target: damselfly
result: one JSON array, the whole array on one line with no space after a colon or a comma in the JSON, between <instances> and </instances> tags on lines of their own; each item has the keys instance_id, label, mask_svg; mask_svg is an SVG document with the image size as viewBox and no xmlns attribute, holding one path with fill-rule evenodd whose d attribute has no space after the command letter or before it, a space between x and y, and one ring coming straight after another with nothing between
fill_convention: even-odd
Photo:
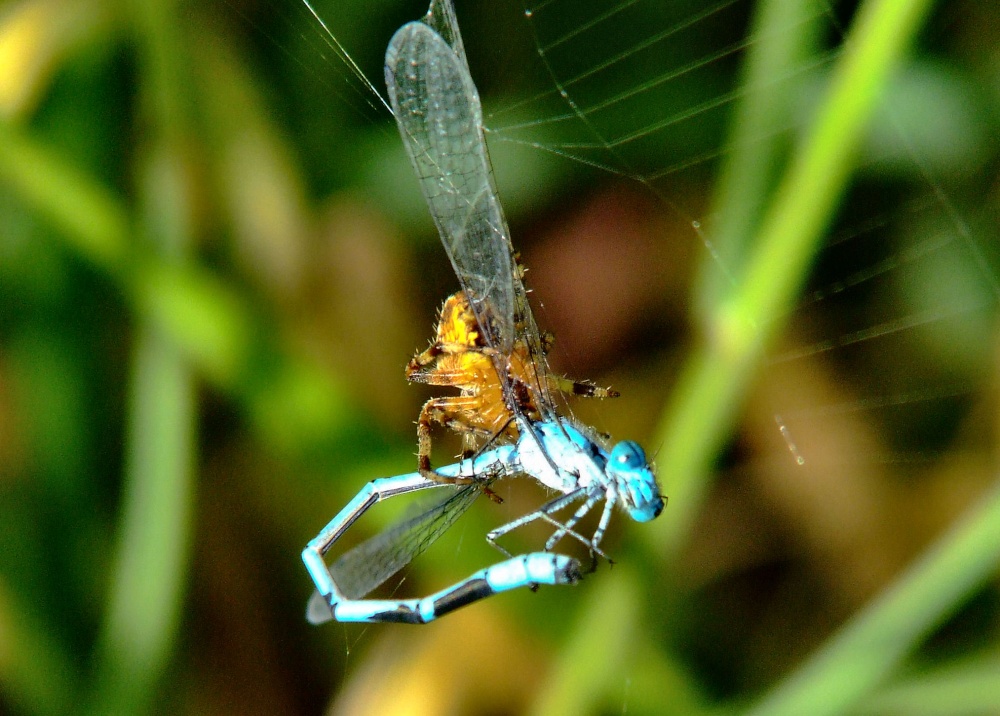
<instances>
[{"instance_id":1,"label":"damselfly","mask_svg":"<svg viewBox=\"0 0 1000 716\"><path fill-rule=\"evenodd\" d=\"M535 324L494 182L483 130L481 104L470 73L451 0L433 0L426 16L397 30L386 53L385 74L390 103L401 135L445 247L463 289L445 305L436 343L410 363L409 378L439 385L451 385L474 395L471 403L444 403L449 408L464 407L450 416L425 408L419 468L415 473L371 481L307 546L302 557L318 591L309 606L309 621L428 622L459 607L501 591L540 584L574 584L580 577L579 561L550 551L567 535L582 542L596 555L616 504L622 506L635 521L646 522L659 515L665 504L641 446L628 440L607 448L602 436L559 413L552 392L602 394L598 389L548 375L545 354L548 343ZM487 534L489 542L527 523L542 519L556 528L542 551L511 557L422 599L365 599L371 592L438 537L493 480L510 475L529 475L560 494L540 508ZM380 500L415 491L446 487L450 492L431 509L355 547L328 567L323 556L363 513ZM511 441L431 472L428 426L436 421L473 435ZM597 527L588 539L574 528L601 500L605 503ZM457 356L465 372L453 379L447 378L446 355ZM554 516L575 503L583 503L564 521Z\"/></svg>"}]
</instances>

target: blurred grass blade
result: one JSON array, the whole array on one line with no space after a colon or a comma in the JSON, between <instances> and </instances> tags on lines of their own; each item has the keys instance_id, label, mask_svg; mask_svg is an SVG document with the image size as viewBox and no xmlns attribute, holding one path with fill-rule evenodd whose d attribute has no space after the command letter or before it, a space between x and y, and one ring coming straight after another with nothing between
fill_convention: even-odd
<instances>
[{"instance_id":1,"label":"blurred grass blade","mask_svg":"<svg viewBox=\"0 0 1000 716\"><path fill-rule=\"evenodd\" d=\"M636 619L639 615L636 578L624 568L615 570L614 579L605 579L595 586L581 610L583 623L571 631L571 638L562 648L560 658L546 687L535 702L532 713L542 715L594 713L608 689L608 678L617 681L620 677L617 669L608 669L609 665L621 666L626 660L631 646L636 640Z\"/></svg>"},{"instance_id":2,"label":"blurred grass blade","mask_svg":"<svg viewBox=\"0 0 1000 716\"><path fill-rule=\"evenodd\" d=\"M910 716L950 716L955 713L974 714L1000 714L1000 654L993 652L959 659L957 663L950 663L922 670L885 687L864 702L858 711L865 714L891 716L895 714L906 714Z\"/></svg>"},{"instance_id":3,"label":"blurred grass blade","mask_svg":"<svg viewBox=\"0 0 1000 716\"><path fill-rule=\"evenodd\" d=\"M338 436L350 419L346 387L331 380L330 372L299 351L290 350L277 331L248 309L249 302L228 283L203 267L187 263L168 262L133 247L130 213L118 197L17 127L0 118L0 181L14 189L17 196L60 230L59 236L76 255L112 277L137 311L177 343L202 374L224 390L235 394L243 400L266 440L283 449L293 449L296 444L308 448Z\"/></svg>"},{"instance_id":4,"label":"blurred grass blade","mask_svg":"<svg viewBox=\"0 0 1000 716\"><path fill-rule=\"evenodd\" d=\"M109 605L97 650L97 671L92 709L95 714L140 714L152 711L160 681L173 655L185 586L194 497L194 471L197 416L195 384L182 343L170 331L160 331L161 323L140 315L134 352L124 497L117 560ZM145 106L152 140L140 164L144 170L139 176L144 238L148 238L153 253L169 265L184 265L194 249L196 234L193 165L189 158L190 119L184 86L190 82L184 71L184 49L179 39L177 7L171 0L158 0L131 5L133 26L138 39L139 66L146 82ZM171 307L188 306L184 318L199 314L196 306L173 301Z\"/></svg>"},{"instance_id":5,"label":"blurred grass blade","mask_svg":"<svg viewBox=\"0 0 1000 716\"><path fill-rule=\"evenodd\" d=\"M894 67L908 47L930 4L927 0L869 0L860 9L824 99L798 152L793 156L764 220L745 272L729 299L718 307L700 345L692 353L683 370L659 436L664 449L658 462L670 499L670 509L650 533L659 550L675 551L687 534L704 497L712 460L724 441L747 386L770 339L780 327L779 317L804 281L813 258L822 241L824 229L839 201L853 168L855 151Z\"/></svg>"},{"instance_id":6,"label":"blurred grass blade","mask_svg":"<svg viewBox=\"0 0 1000 716\"><path fill-rule=\"evenodd\" d=\"M649 618L650 606L641 603L642 586L635 571L622 565L615 565L611 578L598 581L580 610L576 625L569 632L572 636L562 649L551 676L533 705L533 714L579 714L613 712L622 704L617 699L624 699L624 709L631 713L676 713L691 716L704 712L704 697L687 671L670 654L663 654L649 637L649 630L640 625ZM655 704L648 703L649 694L656 694ZM638 688L628 688L634 680Z\"/></svg>"},{"instance_id":7,"label":"blurred grass blade","mask_svg":"<svg viewBox=\"0 0 1000 716\"><path fill-rule=\"evenodd\" d=\"M821 649L750 711L755 716L795 716L806 713L816 716L843 713L880 682L905 656L1000 569L1000 486L999 482L978 507L958 523L890 588L853 619Z\"/></svg>"},{"instance_id":8,"label":"blurred grass blade","mask_svg":"<svg viewBox=\"0 0 1000 716\"><path fill-rule=\"evenodd\" d=\"M178 347L153 329L140 329L134 351L127 462L119 544L108 611L98 646L96 684L91 713L139 714L148 710L157 682L169 659L176 634L184 585L193 498L193 470L195 433L195 393L193 380Z\"/></svg>"},{"instance_id":9,"label":"blurred grass blade","mask_svg":"<svg viewBox=\"0 0 1000 716\"><path fill-rule=\"evenodd\" d=\"M12 188L40 214L52 222L81 257L112 275L117 275L125 269L130 231L128 214L116 196L68 164L63 157L34 141L21 130L6 120L0 119L0 181Z\"/></svg>"},{"instance_id":10,"label":"blurred grass blade","mask_svg":"<svg viewBox=\"0 0 1000 716\"><path fill-rule=\"evenodd\" d=\"M790 141L787 132L775 131L786 124L808 75L796 75L796 71L816 52L817 36L822 30L825 17L814 0L763 0L755 5L755 17L748 36L762 39L749 45L740 85L749 89L738 104L730 122L731 137L725 142L734 149L726 153L715 185L710 216L714 216L710 229L714 253L704 252L695 293L695 316L698 321L711 317L716 307L731 288L725 277L739 274L769 197ZM720 272L719 261L727 269Z\"/></svg>"}]
</instances>

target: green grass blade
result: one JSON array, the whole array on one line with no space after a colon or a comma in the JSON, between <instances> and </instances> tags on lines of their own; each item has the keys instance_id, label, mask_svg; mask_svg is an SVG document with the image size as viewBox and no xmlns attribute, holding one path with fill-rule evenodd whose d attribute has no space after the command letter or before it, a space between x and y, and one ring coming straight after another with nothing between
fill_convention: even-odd
<instances>
[{"instance_id":1,"label":"green grass blade","mask_svg":"<svg viewBox=\"0 0 1000 716\"><path fill-rule=\"evenodd\" d=\"M695 292L695 316L709 317L732 287L725 279L731 274L739 274L757 230L789 143L784 129L809 75L800 69L816 51L817 37L823 29L824 14L815 0L763 0L756 5L749 37L756 38L749 46L742 74L742 98L736 107L730 122L731 137L725 143L733 149L726 154L715 185L710 216L715 217L709 229L714 251L728 271L723 272L711 254L704 255Z\"/></svg>"},{"instance_id":2,"label":"green grass blade","mask_svg":"<svg viewBox=\"0 0 1000 716\"><path fill-rule=\"evenodd\" d=\"M193 373L181 342L140 313L134 351L124 496L117 557L109 602L97 651L96 681L91 704L93 714L140 714L152 711L160 682L173 656L188 572L188 556L194 506L194 475L197 434L197 401ZM183 265L191 254L196 240L186 148L191 118L186 114L184 86L190 82L183 69L184 50L177 37L176 5L170 0L159 0L132 5L133 26L139 39L140 68L146 79L145 103L152 137L139 179L145 230L153 254L169 265Z\"/></svg>"},{"instance_id":3,"label":"green grass blade","mask_svg":"<svg viewBox=\"0 0 1000 716\"><path fill-rule=\"evenodd\" d=\"M895 714L906 714L910 716L950 716L955 713L976 714L1000 713L1000 654L993 652L976 655L922 670L885 686L863 702L857 711L863 714L891 716Z\"/></svg>"},{"instance_id":4,"label":"green grass blade","mask_svg":"<svg viewBox=\"0 0 1000 716\"><path fill-rule=\"evenodd\" d=\"M929 7L929 0L870 0L860 10L826 94L800 150L793 157L764 219L743 277L730 297L719 306L699 345L688 359L659 436L664 449L658 462L670 499L670 508L651 533L658 549L674 552L688 532L703 500L712 461L723 442L766 345L781 325L774 317L781 315L802 284L823 238L823 231L844 190L854 163L854 154L892 72L909 45Z\"/></svg>"},{"instance_id":5,"label":"green grass blade","mask_svg":"<svg viewBox=\"0 0 1000 716\"><path fill-rule=\"evenodd\" d=\"M147 711L158 681L168 663L177 631L185 582L193 500L193 470L196 421L194 382L178 347L172 341L147 328L140 331L134 352L129 417L128 455L119 544L109 605L97 651L96 689L91 704L93 713L139 714Z\"/></svg>"},{"instance_id":6,"label":"green grass blade","mask_svg":"<svg viewBox=\"0 0 1000 716\"><path fill-rule=\"evenodd\" d=\"M904 656L960 606L962 602L989 580L1000 567L1000 488L999 484L985 498L981 504L957 524L898 579L896 583L847 624L838 634L749 712L755 716L790 716L807 713L815 716L842 713L872 689L901 661Z\"/></svg>"}]
</instances>

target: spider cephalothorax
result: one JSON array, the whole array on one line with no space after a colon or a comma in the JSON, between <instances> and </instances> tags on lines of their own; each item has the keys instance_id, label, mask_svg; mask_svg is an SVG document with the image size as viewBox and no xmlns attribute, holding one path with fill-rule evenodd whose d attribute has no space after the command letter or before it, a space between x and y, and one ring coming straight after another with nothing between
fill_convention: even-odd
<instances>
[{"instance_id":1,"label":"spider cephalothorax","mask_svg":"<svg viewBox=\"0 0 1000 716\"><path fill-rule=\"evenodd\" d=\"M418 444L418 469L426 478L441 479L431 468L431 425L444 425L462 435L465 455L472 454L484 441L496 438L517 440L518 432L514 411L533 422L542 419L537 396L549 392L590 397L617 397L617 392L536 370L545 355L533 356L526 341L516 339L513 349L503 365L508 377L509 394L505 395L498 371L497 352L486 343L478 321L465 293L459 291L448 298L441 309L435 339L428 348L411 359L406 368L406 378L412 382L458 388L460 394L432 398L424 404L417 422ZM543 342L543 354L551 347L552 339L548 334ZM487 309L482 320L491 320ZM543 375L544 385L539 385L539 374Z\"/></svg>"}]
</instances>

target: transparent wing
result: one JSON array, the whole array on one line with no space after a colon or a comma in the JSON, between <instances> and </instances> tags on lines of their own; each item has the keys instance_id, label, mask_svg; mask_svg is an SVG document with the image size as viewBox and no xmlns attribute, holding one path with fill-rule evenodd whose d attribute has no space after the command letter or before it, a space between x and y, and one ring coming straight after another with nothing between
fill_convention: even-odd
<instances>
[{"instance_id":1,"label":"transparent wing","mask_svg":"<svg viewBox=\"0 0 1000 716\"><path fill-rule=\"evenodd\" d=\"M515 271L506 222L492 180L491 168L481 127L482 115L478 95L464 61L438 32L420 21L404 25L391 40L386 57L386 79L390 101L406 146L434 220L457 275L474 305L485 300L491 304L494 321L486 327L492 345L509 353L514 341Z\"/></svg>"},{"instance_id":2,"label":"transparent wing","mask_svg":"<svg viewBox=\"0 0 1000 716\"><path fill-rule=\"evenodd\" d=\"M518 402L507 377L507 362L519 340L532 356L530 381L538 407L545 412L551 405L544 376L544 358L541 340L528 304L510 241L508 228L496 190L482 126L482 111L477 90L470 75L458 27L450 2L436 0L424 20L406 24L393 36L386 54L385 74L390 102L401 134L436 225L459 281L468 297L487 344L496 349L498 373L505 386L507 406L516 411Z\"/></svg>"},{"instance_id":3,"label":"transparent wing","mask_svg":"<svg viewBox=\"0 0 1000 716\"><path fill-rule=\"evenodd\" d=\"M343 593L350 599L360 599L366 596L418 556L432 544L467 510L482 491L482 484L475 483L456 488L441 487L447 494L427 506L423 505L420 514L407 518L347 551L331 565L330 570Z\"/></svg>"}]
</instances>

